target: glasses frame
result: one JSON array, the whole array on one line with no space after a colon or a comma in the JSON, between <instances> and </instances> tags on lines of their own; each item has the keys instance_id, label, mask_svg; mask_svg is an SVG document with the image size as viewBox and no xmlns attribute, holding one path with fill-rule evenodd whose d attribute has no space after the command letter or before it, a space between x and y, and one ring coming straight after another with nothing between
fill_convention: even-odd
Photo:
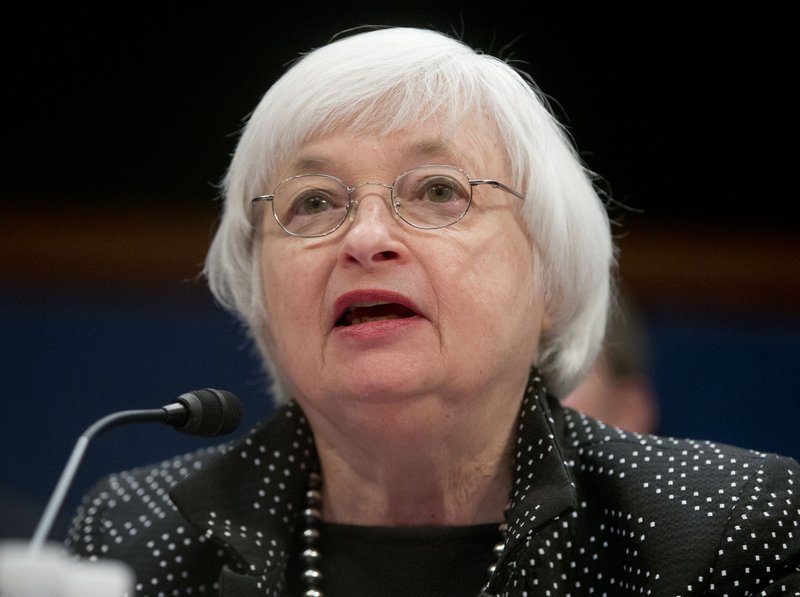
<instances>
[{"instance_id":1,"label":"glasses frame","mask_svg":"<svg viewBox=\"0 0 800 597\"><path fill-rule=\"evenodd\" d=\"M353 192L364 186L378 186L391 190L390 202L393 212L406 224L420 230L436 230L454 225L464 217L471 207L474 187L481 185L487 185L508 193L525 202L526 197L511 187L493 179L473 179L461 168L445 164L427 164L412 168L401 173L389 184L378 182L364 182L351 187L338 177L327 174L304 174L291 176L279 182L271 194L259 195L250 200L251 208L262 202L268 202L272 204L273 217L282 230L291 236L302 238L319 238L331 235L335 232L347 221L353 207L358 204L358 200L354 200L352 196ZM469 185L470 193L467 207L457 219L449 223L437 226L421 226L408 221L400 212L398 208L400 204L395 193L395 188L397 181L410 172L423 168L435 168L438 167L445 168L458 171L464 175ZM318 176L328 178L341 183L348 193L348 202L343 217L339 223L329 231L318 234L304 234L293 232L287 229L279 219L274 204L275 194L280 187L291 180L307 176Z\"/></svg>"}]
</instances>

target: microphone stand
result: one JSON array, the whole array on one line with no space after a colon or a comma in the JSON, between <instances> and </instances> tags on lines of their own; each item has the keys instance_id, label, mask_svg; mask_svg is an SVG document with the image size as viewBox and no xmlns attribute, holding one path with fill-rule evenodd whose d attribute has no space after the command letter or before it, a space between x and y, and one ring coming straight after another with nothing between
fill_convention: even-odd
<instances>
[{"instance_id":1,"label":"microphone stand","mask_svg":"<svg viewBox=\"0 0 800 597\"><path fill-rule=\"evenodd\" d=\"M133 422L157 422L164 421L168 418L170 413L164 408L153 409L120 411L103 417L88 427L78 439L69 459L51 496L41 519L37 526L29 547L29 555L34 555L40 552L57 516L65 498L66 494L90 441L101 433L118 425Z\"/></svg>"}]
</instances>

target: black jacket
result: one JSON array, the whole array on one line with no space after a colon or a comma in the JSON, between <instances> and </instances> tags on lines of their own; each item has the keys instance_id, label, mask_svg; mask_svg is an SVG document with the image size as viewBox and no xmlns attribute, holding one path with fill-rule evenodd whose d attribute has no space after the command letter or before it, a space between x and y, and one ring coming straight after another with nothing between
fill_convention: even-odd
<instances>
[{"instance_id":1,"label":"black jacket","mask_svg":"<svg viewBox=\"0 0 800 597\"><path fill-rule=\"evenodd\" d=\"M509 596L650 595L654 596L735 595L800 595L800 466L792 459L701 441L683 440L624 432L565 408L545 393L537 377L533 377L520 413L514 464L514 476L506 545L489 587L489 594ZM308 472L317 460L313 438L301 409L292 402L278 410L270 420L233 445L204 450L149 467L113 475L101 481L83 501L67 540L68 548L81 556L122 559L135 569L138 597L215 594L227 596L285 595L288 555L296 550Z\"/></svg>"}]
</instances>

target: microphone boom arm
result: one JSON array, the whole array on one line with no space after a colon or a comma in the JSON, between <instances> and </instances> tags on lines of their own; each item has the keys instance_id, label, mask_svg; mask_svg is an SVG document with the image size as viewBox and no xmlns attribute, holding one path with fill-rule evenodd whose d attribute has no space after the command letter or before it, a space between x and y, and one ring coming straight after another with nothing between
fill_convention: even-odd
<instances>
[{"instance_id":1,"label":"microphone boom arm","mask_svg":"<svg viewBox=\"0 0 800 597\"><path fill-rule=\"evenodd\" d=\"M176 401L158 409L134 410L121 411L107 415L89 426L79 438L52 494L42 517L35 530L28 553L32 555L40 552L50 531L85 452L91 440L102 432L122 424L156 422L166 423L187 434L211 437L230 433L238 427L242 416L242 405L238 397L228 391L206 388L181 394Z\"/></svg>"},{"instance_id":2,"label":"microphone boom arm","mask_svg":"<svg viewBox=\"0 0 800 597\"><path fill-rule=\"evenodd\" d=\"M130 410L113 413L100 419L88 427L78 439L73 449L69 459L53 492L31 540L29 553L33 554L40 551L53 525L85 452L91 440L105 431L122 424L140 422L158 422L165 421L170 414L164 408L157 409Z\"/></svg>"}]
</instances>

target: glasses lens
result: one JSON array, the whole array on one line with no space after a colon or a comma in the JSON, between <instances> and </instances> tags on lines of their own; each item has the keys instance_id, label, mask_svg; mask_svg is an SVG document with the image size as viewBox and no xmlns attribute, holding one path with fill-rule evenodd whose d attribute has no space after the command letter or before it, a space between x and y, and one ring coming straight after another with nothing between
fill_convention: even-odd
<instances>
[{"instance_id":1,"label":"glasses lens","mask_svg":"<svg viewBox=\"0 0 800 597\"><path fill-rule=\"evenodd\" d=\"M290 178L279 185L274 192L274 207L276 220L291 234L308 237L325 235L336 229L346 218L349 200L349 195L346 185L338 179L324 175L301 175Z\"/></svg>"},{"instance_id":2,"label":"glasses lens","mask_svg":"<svg viewBox=\"0 0 800 597\"><path fill-rule=\"evenodd\" d=\"M456 167L442 166L428 166L410 170L399 177L395 184L395 206L398 214L408 223L416 227L430 229L448 226L461 219L469 207L471 199L471 187L468 176Z\"/></svg>"}]
</instances>

